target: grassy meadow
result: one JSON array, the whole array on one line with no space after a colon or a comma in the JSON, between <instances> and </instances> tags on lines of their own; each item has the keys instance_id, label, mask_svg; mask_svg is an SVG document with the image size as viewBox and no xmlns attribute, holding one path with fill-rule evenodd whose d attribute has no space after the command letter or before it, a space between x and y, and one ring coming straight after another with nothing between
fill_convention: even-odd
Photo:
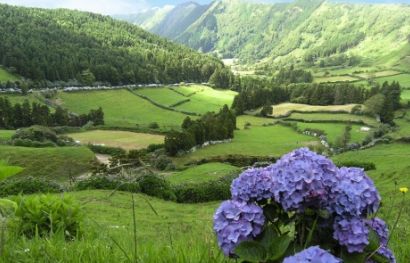
<instances>
[{"instance_id":1,"label":"grassy meadow","mask_svg":"<svg viewBox=\"0 0 410 263\"><path fill-rule=\"evenodd\" d=\"M0 181L6 178L14 175L19 173L24 170L22 167L14 166L9 166L7 162L0 160Z\"/></svg>"},{"instance_id":2,"label":"grassy meadow","mask_svg":"<svg viewBox=\"0 0 410 263\"><path fill-rule=\"evenodd\" d=\"M100 91L78 92L59 92L57 101L64 107L75 113L88 113L91 109L95 109L99 107L103 108L105 116L105 122L106 126L126 127L139 127L137 126L147 127L150 123L157 122L160 126L161 129L178 128L186 116L184 114L160 108L141 98L126 89L121 90Z\"/></svg>"},{"instance_id":3,"label":"grassy meadow","mask_svg":"<svg viewBox=\"0 0 410 263\"><path fill-rule=\"evenodd\" d=\"M185 170L170 174L166 177L170 182L174 184L189 183L200 183L208 181L217 179L224 176L232 174L239 173L240 169L236 167L227 164L219 163L209 163L205 164L191 167Z\"/></svg>"},{"instance_id":4,"label":"grassy meadow","mask_svg":"<svg viewBox=\"0 0 410 263\"><path fill-rule=\"evenodd\" d=\"M69 180L69 176L77 176L88 172L91 168L91 163L95 160L95 155L86 147L63 147L41 148L34 148L0 145L0 160L6 160L9 165L21 167L25 169L19 173L18 176L27 176L42 177L64 182Z\"/></svg>"},{"instance_id":5,"label":"grassy meadow","mask_svg":"<svg viewBox=\"0 0 410 263\"><path fill-rule=\"evenodd\" d=\"M339 114L323 113L293 113L286 119L293 120L303 121L310 122L342 122L349 123L349 122L353 123L358 122L366 124L364 125L374 126L378 126L379 124L376 119L366 116L338 113Z\"/></svg>"},{"instance_id":6,"label":"grassy meadow","mask_svg":"<svg viewBox=\"0 0 410 263\"><path fill-rule=\"evenodd\" d=\"M0 67L0 83L3 82L11 81L15 81L18 80L18 77L13 74L12 74L4 69L5 68Z\"/></svg>"},{"instance_id":7,"label":"grassy meadow","mask_svg":"<svg viewBox=\"0 0 410 263\"><path fill-rule=\"evenodd\" d=\"M286 103L281 103L283 104L274 105L273 108L272 117L280 117L289 115L293 112L297 111L298 112L305 112L309 113L316 112L339 112L351 113L354 107L355 107L359 104L338 105L322 106L317 106L304 104Z\"/></svg>"},{"instance_id":8,"label":"grassy meadow","mask_svg":"<svg viewBox=\"0 0 410 263\"><path fill-rule=\"evenodd\" d=\"M235 136L232 142L209 146L198 150L191 154L176 159L176 163L185 163L190 161L213 157L231 155L264 156L271 156L278 157L296 148L318 144L318 142L315 138L297 133L290 128L278 125L263 127L252 127L249 129L236 131Z\"/></svg>"},{"instance_id":9,"label":"grassy meadow","mask_svg":"<svg viewBox=\"0 0 410 263\"><path fill-rule=\"evenodd\" d=\"M14 135L15 131L13 130L0 130L0 142L3 141L9 140Z\"/></svg>"},{"instance_id":10,"label":"grassy meadow","mask_svg":"<svg viewBox=\"0 0 410 263\"><path fill-rule=\"evenodd\" d=\"M126 150L138 149L142 149L147 147L151 144L160 144L164 143L164 136L160 135L119 131L97 130L68 134L68 136L79 142L84 145L87 144L100 144L111 147L117 147L122 148Z\"/></svg>"}]
</instances>

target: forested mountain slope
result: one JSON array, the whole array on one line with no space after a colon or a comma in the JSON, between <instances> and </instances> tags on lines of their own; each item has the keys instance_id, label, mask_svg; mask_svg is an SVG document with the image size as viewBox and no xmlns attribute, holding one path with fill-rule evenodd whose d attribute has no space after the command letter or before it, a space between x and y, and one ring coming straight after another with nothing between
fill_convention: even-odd
<instances>
[{"instance_id":1,"label":"forested mountain slope","mask_svg":"<svg viewBox=\"0 0 410 263\"><path fill-rule=\"evenodd\" d=\"M370 4L342 3L335 1L311 0L299 0L288 3L266 4L259 4L241 0L224 0L213 2L211 6L193 23L182 33L177 36L170 36L175 40L185 44L195 49L207 52L214 52L225 58L239 58L242 63L253 63L263 61L266 65L275 62L280 64L301 63L324 63L328 65L344 63L367 65L367 64L382 63L390 66L406 63L410 54L410 5L400 4Z\"/></svg>"},{"instance_id":2,"label":"forested mountain slope","mask_svg":"<svg viewBox=\"0 0 410 263\"><path fill-rule=\"evenodd\" d=\"M207 81L217 66L221 67L221 62L215 58L202 54L149 33L136 26L115 20L109 17L90 13L65 10L50 10L31 8L16 7L0 4L0 64L22 76L34 80L67 81L75 79L85 84L96 81L107 82L111 84L171 82L190 81L200 82Z\"/></svg>"}]
</instances>

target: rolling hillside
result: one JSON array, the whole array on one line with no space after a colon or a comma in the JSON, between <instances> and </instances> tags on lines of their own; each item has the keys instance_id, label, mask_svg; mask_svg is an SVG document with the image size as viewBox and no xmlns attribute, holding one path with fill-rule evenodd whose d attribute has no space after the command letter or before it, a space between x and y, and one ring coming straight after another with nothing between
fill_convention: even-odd
<instances>
[{"instance_id":1,"label":"rolling hillside","mask_svg":"<svg viewBox=\"0 0 410 263\"><path fill-rule=\"evenodd\" d=\"M183 81L196 82L208 81L217 66L221 67L221 62L217 59L194 51L181 45L176 44L147 32L136 26L115 20L110 17L90 13L60 9L43 9L18 7L0 4L0 34L3 38L0 42L0 64L7 69L11 69L20 76L37 81L62 81L79 84L90 85L96 82L103 82L115 85L131 83L175 83ZM0 68L0 81L11 79Z\"/></svg>"},{"instance_id":2,"label":"rolling hillside","mask_svg":"<svg viewBox=\"0 0 410 263\"><path fill-rule=\"evenodd\" d=\"M391 67L406 68L409 64L410 6L402 4L369 4L343 3L318 0L296 1L291 3L259 4L238 0L224 0L213 2L207 10L194 22L179 35L165 35L160 27L171 13L147 27L152 18L148 18L141 24L145 29L164 35L198 50L216 53L225 58L238 58L242 64L260 62L264 65L268 65L274 62L279 65L300 63L299 64L334 66L344 64L365 66L374 65Z\"/></svg>"}]
</instances>

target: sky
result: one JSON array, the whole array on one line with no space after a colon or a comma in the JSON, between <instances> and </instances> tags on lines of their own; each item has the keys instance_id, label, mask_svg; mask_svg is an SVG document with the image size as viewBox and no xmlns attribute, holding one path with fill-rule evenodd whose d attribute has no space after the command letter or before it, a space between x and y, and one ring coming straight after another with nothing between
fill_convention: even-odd
<instances>
[{"instance_id":1,"label":"sky","mask_svg":"<svg viewBox=\"0 0 410 263\"><path fill-rule=\"evenodd\" d=\"M123 14L136 13L145 9L152 7L168 5L177 5L188 1L190 0L0 0L0 3L5 3L15 5L34 7L51 8L62 8L75 9L84 11L88 11L110 15L115 14ZM410 0L343 0L343 2L395 2L410 3ZM282 0L252 0L250 1L269 2L273 2L284 1ZM196 0L195 2L203 4L211 2L211 0ZM341 0L334 0L337 1Z\"/></svg>"}]
</instances>

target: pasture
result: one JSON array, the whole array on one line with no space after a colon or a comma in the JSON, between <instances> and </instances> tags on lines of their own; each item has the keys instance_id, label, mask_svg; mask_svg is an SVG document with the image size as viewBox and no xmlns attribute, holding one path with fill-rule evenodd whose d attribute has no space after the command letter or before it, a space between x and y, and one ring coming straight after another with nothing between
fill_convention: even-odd
<instances>
[{"instance_id":1,"label":"pasture","mask_svg":"<svg viewBox=\"0 0 410 263\"><path fill-rule=\"evenodd\" d=\"M249 115L240 115L242 116L237 116L237 128L240 129L244 129L245 125L250 124L250 127L255 126L262 126L266 125L273 124L277 121L276 120L269 118L260 117Z\"/></svg>"},{"instance_id":2,"label":"pasture","mask_svg":"<svg viewBox=\"0 0 410 263\"><path fill-rule=\"evenodd\" d=\"M209 146L198 150L191 154L176 159L176 163L186 163L193 160L199 160L205 158L230 155L263 156L271 156L278 157L296 148L307 146L318 145L318 140L312 137L300 134L290 128L279 125L274 126L262 127L252 127L249 129L235 131L235 136L232 142Z\"/></svg>"},{"instance_id":3,"label":"pasture","mask_svg":"<svg viewBox=\"0 0 410 263\"><path fill-rule=\"evenodd\" d=\"M330 122L361 123L374 127L379 125L376 119L366 116L338 113L339 114L323 113L293 113L286 119L288 120L306 122Z\"/></svg>"},{"instance_id":4,"label":"pasture","mask_svg":"<svg viewBox=\"0 0 410 263\"><path fill-rule=\"evenodd\" d=\"M13 130L0 130L0 142L3 141L9 140L14 135L15 131Z\"/></svg>"},{"instance_id":5,"label":"pasture","mask_svg":"<svg viewBox=\"0 0 410 263\"><path fill-rule=\"evenodd\" d=\"M300 130L309 129L323 130L326 134L329 143L335 144L338 139L342 136L347 125L342 123L308 123L298 122L297 125ZM361 131L361 125L352 125L352 129L350 133L351 137L350 143L361 143L365 139L369 132L365 132Z\"/></svg>"},{"instance_id":6,"label":"pasture","mask_svg":"<svg viewBox=\"0 0 410 263\"><path fill-rule=\"evenodd\" d=\"M334 76L318 77L314 78L314 83L328 83L345 82L350 82L359 80L359 78L353 76L347 75L343 75L339 76Z\"/></svg>"},{"instance_id":7,"label":"pasture","mask_svg":"<svg viewBox=\"0 0 410 263\"><path fill-rule=\"evenodd\" d=\"M391 82L395 81L400 83L401 87L403 87L410 88L410 74L402 74L398 75L385 77L377 78L376 77L375 81L380 84L382 84L387 81L387 82Z\"/></svg>"},{"instance_id":8,"label":"pasture","mask_svg":"<svg viewBox=\"0 0 410 263\"><path fill-rule=\"evenodd\" d=\"M403 89L401 95L402 101L407 102L409 102L410 100L410 89L405 89L404 91Z\"/></svg>"},{"instance_id":9,"label":"pasture","mask_svg":"<svg viewBox=\"0 0 410 263\"><path fill-rule=\"evenodd\" d=\"M96 144L103 145L111 147L117 147L122 148L126 150L138 149L142 149L147 147L151 144L160 144L164 143L164 136L151 134L129 132L123 131L94 130L78 133L67 134L74 139L84 145L87 144Z\"/></svg>"},{"instance_id":10,"label":"pasture","mask_svg":"<svg viewBox=\"0 0 410 263\"><path fill-rule=\"evenodd\" d=\"M317 106L304 104L288 103L281 103L283 104L274 105L273 108L272 117L280 117L287 116L293 112L297 111L298 112L306 112L310 113L315 112L340 112L351 113L352 111L358 104L339 105L321 106Z\"/></svg>"},{"instance_id":11,"label":"pasture","mask_svg":"<svg viewBox=\"0 0 410 263\"><path fill-rule=\"evenodd\" d=\"M105 115L105 125L113 127L148 127L151 123L155 122L159 124L161 130L178 129L187 115L172 111L163 109L154 105L146 100L141 98L126 89L121 90L99 91L75 92L60 92L57 97L61 102L62 106L73 112L80 114L87 113L92 109L102 107Z\"/></svg>"},{"instance_id":12,"label":"pasture","mask_svg":"<svg viewBox=\"0 0 410 263\"><path fill-rule=\"evenodd\" d=\"M7 162L0 160L0 181L8 177L10 177L19 173L22 171L23 171L23 169L22 167L14 166L9 166Z\"/></svg>"},{"instance_id":13,"label":"pasture","mask_svg":"<svg viewBox=\"0 0 410 263\"><path fill-rule=\"evenodd\" d=\"M0 160L7 160L9 165L21 167L25 169L18 176L27 176L42 177L58 181L68 181L70 176L78 176L91 170L91 164L95 159L95 155L86 147L62 147L40 148L17 147L13 146L0 145Z\"/></svg>"},{"instance_id":14,"label":"pasture","mask_svg":"<svg viewBox=\"0 0 410 263\"><path fill-rule=\"evenodd\" d=\"M10 81L14 81L18 80L18 77L13 74L12 74L4 69L5 68L0 67L0 83Z\"/></svg>"},{"instance_id":15,"label":"pasture","mask_svg":"<svg viewBox=\"0 0 410 263\"><path fill-rule=\"evenodd\" d=\"M137 94L145 96L159 104L160 104L166 107L170 107L175 104L179 102L187 99L187 98L171 90L170 88L166 87L162 87L160 88L148 88L136 89L132 92L134 92Z\"/></svg>"},{"instance_id":16,"label":"pasture","mask_svg":"<svg viewBox=\"0 0 410 263\"><path fill-rule=\"evenodd\" d=\"M0 94L0 97L7 98L9 99L10 103L14 105L15 104L20 103L18 104L23 104L25 100L28 100L31 105L34 102L38 103L43 104L43 102L41 96L38 94L34 94L32 93L27 95L9 94Z\"/></svg>"},{"instance_id":17,"label":"pasture","mask_svg":"<svg viewBox=\"0 0 410 263\"><path fill-rule=\"evenodd\" d=\"M208 181L217 179L228 175L235 174L239 173L240 169L236 167L227 164L219 163L209 163L205 164L191 167L185 170L170 174L166 177L172 184L191 183L200 183Z\"/></svg>"}]
</instances>

